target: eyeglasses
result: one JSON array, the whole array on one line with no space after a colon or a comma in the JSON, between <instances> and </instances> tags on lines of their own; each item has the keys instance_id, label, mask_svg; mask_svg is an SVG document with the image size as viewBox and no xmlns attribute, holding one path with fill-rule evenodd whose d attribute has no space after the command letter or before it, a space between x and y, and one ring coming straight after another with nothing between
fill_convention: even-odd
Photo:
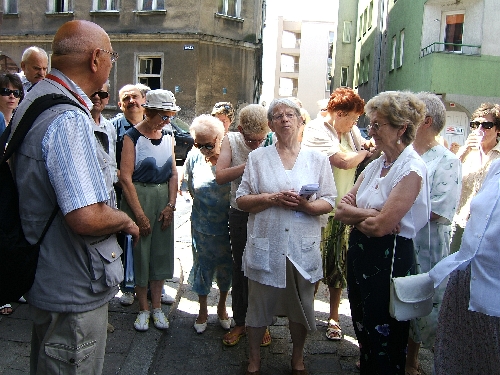
<instances>
[{"instance_id":1,"label":"eyeglasses","mask_svg":"<svg viewBox=\"0 0 500 375\"><path fill-rule=\"evenodd\" d=\"M481 127L484 129L490 129L495 125L494 122L489 122L471 121L470 124L470 128L472 129L476 129L480 127Z\"/></svg>"},{"instance_id":2,"label":"eyeglasses","mask_svg":"<svg viewBox=\"0 0 500 375\"><path fill-rule=\"evenodd\" d=\"M170 119L172 117L167 115L164 116L159 113L158 112L158 116L163 120L161 121L166 121Z\"/></svg>"},{"instance_id":3,"label":"eyeglasses","mask_svg":"<svg viewBox=\"0 0 500 375\"><path fill-rule=\"evenodd\" d=\"M251 144L253 145L262 143L266 138L264 137L265 138L255 140L247 139L246 135L242 133L244 138L244 140L247 144Z\"/></svg>"},{"instance_id":4,"label":"eyeglasses","mask_svg":"<svg viewBox=\"0 0 500 375\"><path fill-rule=\"evenodd\" d=\"M17 89L15 90L11 90L7 88L0 88L0 95L3 96L10 96L12 93L15 98L19 98L21 95L21 91Z\"/></svg>"},{"instance_id":5,"label":"eyeglasses","mask_svg":"<svg viewBox=\"0 0 500 375\"><path fill-rule=\"evenodd\" d=\"M232 110L231 109L231 106L227 104L217 104L216 103L215 108L219 109L217 108L223 108L228 111Z\"/></svg>"},{"instance_id":6,"label":"eyeglasses","mask_svg":"<svg viewBox=\"0 0 500 375\"><path fill-rule=\"evenodd\" d=\"M116 62L119 57L119 54L116 52L111 52L101 48L97 48L100 50L111 55L111 61L112 63Z\"/></svg>"},{"instance_id":7,"label":"eyeglasses","mask_svg":"<svg viewBox=\"0 0 500 375\"><path fill-rule=\"evenodd\" d=\"M109 93L104 91L99 91L95 92L90 96L93 97L96 95L101 99L105 99L109 97Z\"/></svg>"},{"instance_id":8,"label":"eyeglasses","mask_svg":"<svg viewBox=\"0 0 500 375\"><path fill-rule=\"evenodd\" d=\"M193 146L201 150L204 149L208 150L209 151L213 150L215 147L215 143L200 144L195 142Z\"/></svg>"},{"instance_id":9,"label":"eyeglasses","mask_svg":"<svg viewBox=\"0 0 500 375\"><path fill-rule=\"evenodd\" d=\"M387 125L387 123L381 124L378 123L378 122L374 122L369 124L366 126L367 131L370 132L371 130L378 131L382 126Z\"/></svg>"},{"instance_id":10,"label":"eyeglasses","mask_svg":"<svg viewBox=\"0 0 500 375\"><path fill-rule=\"evenodd\" d=\"M285 116L288 120L292 120L297 115L294 113L284 113L286 114L281 114L272 116L272 119L276 121L280 121L284 119Z\"/></svg>"}]
</instances>

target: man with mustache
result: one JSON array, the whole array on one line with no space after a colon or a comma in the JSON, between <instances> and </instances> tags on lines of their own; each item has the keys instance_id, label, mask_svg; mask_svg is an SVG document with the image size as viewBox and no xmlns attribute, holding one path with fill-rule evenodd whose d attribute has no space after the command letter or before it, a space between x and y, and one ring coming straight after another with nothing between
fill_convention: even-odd
<instances>
[{"instance_id":1,"label":"man with mustache","mask_svg":"<svg viewBox=\"0 0 500 375\"><path fill-rule=\"evenodd\" d=\"M31 46L24 51L22 56L21 67L24 74L20 76L22 81L25 93L31 89L33 85L44 79L47 73L48 65L48 56L45 50L41 48L35 46Z\"/></svg>"}]
</instances>

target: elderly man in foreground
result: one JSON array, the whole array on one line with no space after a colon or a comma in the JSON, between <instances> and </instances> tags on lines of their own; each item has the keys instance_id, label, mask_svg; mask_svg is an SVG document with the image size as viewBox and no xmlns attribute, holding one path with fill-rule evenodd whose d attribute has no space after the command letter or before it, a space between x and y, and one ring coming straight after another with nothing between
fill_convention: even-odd
<instances>
[{"instance_id":1,"label":"elderly man in foreground","mask_svg":"<svg viewBox=\"0 0 500 375\"><path fill-rule=\"evenodd\" d=\"M39 116L14 157L13 169L19 192L20 213L26 238L32 243L36 241L55 206L59 206L60 210L42 242L34 284L27 294L33 326L31 350L31 374L102 374L105 353L108 304L118 290L117 286L123 278L123 270L120 260L121 249L118 245L114 233L121 231L131 234L136 242L139 236L138 226L124 213L114 208L115 200L109 168L93 133L93 122L89 109L92 105L89 99L106 81L117 55L112 49L108 35L101 27L89 21L71 21L62 25L55 35L52 46L52 71L46 78L35 85L16 112L13 122L13 131L31 103L38 97L48 93L61 94L80 103L81 109L65 104L52 107Z\"/></svg>"}]
</instances>

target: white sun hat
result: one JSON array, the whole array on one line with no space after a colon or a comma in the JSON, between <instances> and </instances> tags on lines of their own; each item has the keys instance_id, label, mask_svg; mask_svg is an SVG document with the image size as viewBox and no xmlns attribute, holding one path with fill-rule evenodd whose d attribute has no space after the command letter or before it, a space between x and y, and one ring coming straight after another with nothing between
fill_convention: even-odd
<instances>
[{"instance_id":1,"label":"white sun hat","mask_svg":"<svg viewBox=\"0 0 500 375\"><path fill-rule=\"evenodd\" d=\"M171 91L158 89L150 91L146 93L146 102L142 106L146 108L155 109L165 111L172 111L177 112L182 109L176 105L176 100L173 93Z\"/></svg>"}]
</instances>

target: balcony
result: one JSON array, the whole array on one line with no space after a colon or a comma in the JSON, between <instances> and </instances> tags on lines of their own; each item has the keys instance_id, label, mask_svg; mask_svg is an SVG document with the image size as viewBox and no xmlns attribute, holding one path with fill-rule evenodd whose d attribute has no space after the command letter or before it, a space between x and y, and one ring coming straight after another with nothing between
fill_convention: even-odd
<instances>
[{"instance_id":1,"label":"balcony","mask_svg":"<svg viewBox=\"0 0 500 375\"><path fill-rule=\"evenodd\" d=\"M481 46L476 45L458 44L451 43L435 42L420 50L420 59L430 54L435 53L440 53L459 54L467 56L481 56Z\"/></svg>"}]
</instances>

